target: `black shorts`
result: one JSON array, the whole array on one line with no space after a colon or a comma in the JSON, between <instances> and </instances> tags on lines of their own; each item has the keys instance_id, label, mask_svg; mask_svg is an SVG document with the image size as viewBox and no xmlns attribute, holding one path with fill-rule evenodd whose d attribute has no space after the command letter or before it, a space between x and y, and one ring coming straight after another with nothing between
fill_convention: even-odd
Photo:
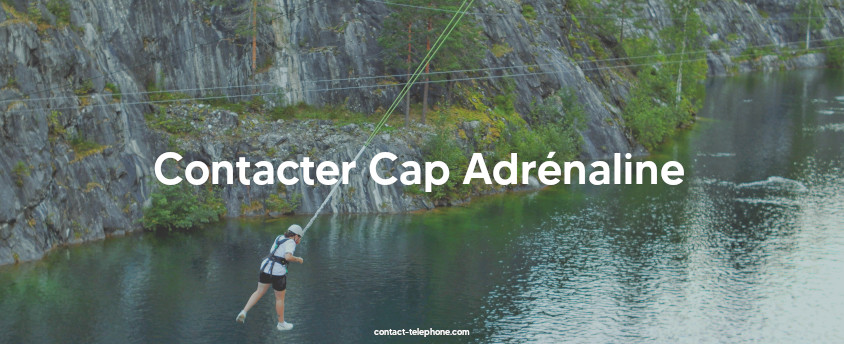
<instances>
[{"instance_id":1,"label":"black shorts","mask_svg":"<svg viewBox=\"0 0 844 344\"><path fill-rule=\"evenodd\" d=\"M286 290L286 274L281 276L275 275L271 275L260 271L259 278L259 283L268 284L272 283L273 289L277 291L282 291Z\"/></svg>"}]
</instances>

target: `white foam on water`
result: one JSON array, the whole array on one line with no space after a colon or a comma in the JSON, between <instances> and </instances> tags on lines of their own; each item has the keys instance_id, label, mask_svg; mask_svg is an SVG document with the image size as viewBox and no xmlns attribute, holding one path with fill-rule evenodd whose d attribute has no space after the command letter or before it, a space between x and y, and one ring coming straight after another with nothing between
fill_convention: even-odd
<instances>
[{"instance_id":1,"label":"white foam on water","mask_svg":"<svg viewBox=\"0 0 844 344\"><path fill-rule=\"evenodd\" d=\"M801 202L794 200L783 198L762 199L756 198L736 198L735 201L745 203L757 205L765 205L788 206L799 206Z\"/></svg>"},{"instance_id":2,"label":"white foam on water","mask_svg":"<svg viewBox=\"0 0 844 344\"><path fill-rule=\"evenodd\" d=\"M828 101L824 99L812 99L811 102L814 103L828 103Z\"/></svg>"},{"instance_id":3,"label":"white foam on water","mask_svg":"<svg viewBox=\"0 0 844 344\"><path fill-rule=\"evenodd\" d=\"M712 185L724 187L735 187L735 184L732 182L710 178L702 177L704 178L696 178L693 182L701 184L710 185Z\"/></svg>"},{"instance_id":4,"label":"white foam on water","mask_svg":"<svg viewBox=\"0 0 844 344\"><path fill-rule=\"evenodd\" d=\"M716 157L735 157L737 153L719 152L717 153L698 153L697 156Z\"/></svg>"},{"instance_id":5,"label":"white foam on water","mask_svg":"<svg viewBox=\"0 0 844 344\"><path fill-rule=\"evenodd\" d=\"M844 95L840 96L836 96L835 99L839 101L844 102Z\"/></svg>"},{"instance_id":6,"label":"white foam on water","mask_svg":"<svg viewBox=\"0 0 844 344\"><path fill-rule=\"evenodd\" d=\"M817 131L829 131L840 132L844 132L844 123L831 123L833 124L828 124L817 127Z\"/></svg>"},{"instance_id":7,"label":"white foam on water","mask_svg":"<svg viewBox=\"0 0 844 344\"><path fill-rule=\"evenodd\" d=\"M757 188L766 189L785 190L802 193L804 192L808 192L808 188L802 182L778 176L772 176L765 180L743 183L737 185L738 188Z\"/></svg>"},{"instance_id":8,"label":"white foam on water","mask_svg":"<svg viewBox=\"0 0 844 344\"><path fill-rule=\"evenodd\" d=\"M818 113L824 115L834 115L836 112L837 111L829 110L819 110Z\"/></svg>"}]
</instances>

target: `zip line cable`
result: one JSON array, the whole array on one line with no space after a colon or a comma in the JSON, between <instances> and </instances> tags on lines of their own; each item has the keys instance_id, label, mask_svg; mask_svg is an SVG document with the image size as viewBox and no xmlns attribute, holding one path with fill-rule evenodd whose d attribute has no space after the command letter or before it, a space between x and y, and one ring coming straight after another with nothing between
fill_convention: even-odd
<instances>
[{"instance_id":1,"label":"zip line cable","mask_svg":"<svg viewBox=\"0 0 844 344\"><path fill-rule=\"evenodd\" d=\"M465 14L465 13L471 6L475 0L469 1L467 6L467 0L463 0L458 10L462 10L464 12L455 14L439 36L432 47L427 54L419 64L414 74L406 84L391 106L385 113L357 154L354 158L352 162L356 162L373 139L389 118L392 113L418 78L424 68L435 55ZM322 203L317 209L303 230L303 236L311 226L321 211L328 202L341 184L339 180L333 187Z\"/></svg>"},{"instance_id":2,"label":"zip line cable","mask_svg":"<svg viewBox=\"0 0 844 344\"><path fill-rule=\"evenodd\" d=\"M219 43L223 41L231 41L235 45L242 45L233 42L237 37L224 37L219 39L196 44L193 47L180 50L161 56L156 60L140 63L83 80L90 81L107 77L122 72L129 71L134 68L154 63L161 59L186 52L194 51L204 46ZM391 5L446 12L457 14L454 10L436 8L376 0L367 0L367 1ZM53 86L55 87L38 90L28 93L26 97L36 94L40 94L49 91L59 89L64 86ZM269 20L275 19L295 13L298 10L294 8L285 13L279 13L273 16L269 17ZM162 90L158 91L153 91L129 93L122 93L123 95L142 94L152 94L153 92L166 93L180 90ZM784 18L781 20L799 20L815 18L832 18L827 15L822 17L800 17ZM328 79L312 81L305 80L304 82L328 82L338 80L353 80L358 78L349 78L347 79ZM468 14L482 15L509 16L501 14L490 14L479 12L468 12ZM203 90L220 89L232 89L237 88L232 86L219 86L221 87L206 88ZM455 71L449 71L447 72L431 72L427 75L432 75L446 73L451 73ZM401 77L408 76L407 74L396 74L391 77ZM25 98L28 100L42 100L45 98ZM184 89L181 91L200 90L204 89ZM0 102L5 103L18 100L7 100ZM801 43L805 41L799 42L781 43L784 44ZM239 87L255 87L252 85L244 85ZM582 18L587 18L573 13L571 14ZM51 97L48 99L63 99L56 97ZM615 18L608 16L606 17L595 17L598 18ZM264 84L267 86L274 86L274 84ZM367 78L379 78L377 77L364 77ZM767 20L774 20L772 17ZM503 68L511 68L509 67L500 67ZM818 40L810 40L813 42Z\"/></svg>"},{"instance_id":3,"label":"zip line cable","mask_svg":"<svg viewBox=\"0 0 844 344\"><path fill-rule=\"evenodd\" d=\"M117 106L122 106L148 104L156 104L180 102L225 99L230 96L221 95L219 96L196 97L151 101L123 102L90 105L82 108L87 109ZM474 77L469 77L445 80L439 80L429 81L429 83L435 84L462 81L481 80L487 80L503 78L553 74L570 74L576 72L573 70L553 70L555 71L537 72L531 72L512 74L493 75ZM660 65L669 65L679 63L682 60L669 60L660 62L633 64L603 66L588 68L579 68L583 72L591 71L608 70L624 68L649 66ZM361 86L333 87L310 90L307 92L324 92L357 89L365 89L391 87L399 85L363 85ZM35 108L31 109L11 110L21 113L29 113L44 110L60 111L65 110L79 110L79 106L72 107L50 108ZM276 90L271 92L262 92L245 95L250 97L257 96L277 95L280 91ZM702 57L694 59L681 59L685 62L705 61L709 58ZM822 50L831 48L844 46L844 45L831 45L826 47L811 49L809 50ZM730 56L733 58L752 56L752 53ZM101 98L109 98L108 94L95 94ZM546 65L553 65L563 67L561 64L543 64Z\"/></svg>"},{"instance_id":4,"label":"zip line cable","mask_svg":"<svg viewBox=\"0 0 844 344\"><path fill-rule=\"evenodd\" d=\"M120 96L135 96L155 94L180 93L196 91L223 90L230 89L253 88L272 86L278 87L278 84L270 83L263 83L259 84L245 84L241 85L161 90L136 92L120 92ZM611 62L615 61L638 60L664 56L691 55L712 51L707 49L681 53L677 52L673 53L620 57L592 60L586 59L570 62L574 64ZM510 69L548 66L559 65L559 63L544 63L540 64L533 64L509 66L427 72L421 74L428 76L445 74L503 70ZM391 74L371 76L332 79L308 80L303 81L313 83L324 82L357 81L375 79L385 79L409 76L413 74ZM55 97L23 98L1 100L0 104L7 104L15 102L27 102L47 100L74 99L86 96L59 96ZM387 87L396 85L376 85L370 86L330 88L303 90L303 92L316 92L362 88ZM804 44L805 40L797 41L748 46L745 48L761 48L795 44ZM221 99L231 97L226 95L218 95L205 98L186 98L167 101L174 101L192 99ZM844 36L839 36L825 39L811 39L811 43L835 40ZM641 65L639 64L618 65L619 68ZM267 93L260 93L264 95L278 94L278 90ZM253 96L257 94L245 94L232 97ZM828 47L811 48L810 50L822 50ZM439 83L439 81L429 81L429 83ZM796 51L802 51L807 49L801 48ZM738 57L743 56L740 54L732 57Z\"/></svg>"},{"instance_id":5,"label":"zip line cable","mask_svg":"<svg viewBox=\"0 0 844 344\"><path fill-rule=\"evenodd\" d=\"M92 105L83 108L85 109L124 105L154 104L220 99L226 98L229 96L210 96L208 97L197 97L166 100L111 103ZM573 71L558 71L536 72L529 72L525 73L496 75L477 77L470 77L446 80L431 81L428 83L443 83L459 81L484 80L503 78L540 75L554 74L558 73L569 74ZM611 69L645 66L679 64L680 60L619 66L606 66L581 69L583 71L612 70ZM330 88L312 90L316 92L334 91L341 90L356 89L379 88L398 85L367 85L363 86L357 86ZM49 108L41 108L21 110L12 110L21 113L33 112L41 110L68 110L79 109L79 105L74 107L68 107L51 109ZM273 95L278 94L277 90L272 92L267 92L250 94L247 96L254 96ZM708 58L699 58L697 59L684 59L683 62L704 61ZM97 95L103 98L109 97L106 95ZM843 45L837 45L829 47L838 47ZM741 57L740 55L733 57Z\"/></svg>"},{"instance_id":6,"label":"zip line cable","mask_svg":"<svg viewBox=\"0 0 844 344\"><path fill-rule=\"evenodd\" d=\"M452 13L457 12L449 9L416 5L378 0L366 0L370 2L380 3L388 5L434 11ZM779 18L763 18L763 20L770 21L793 21L817 18L837 18L833 16L824 16L798 17ZM517 15L502 13L467 12L468 14L493 17L517 17ZM625 19L618 16L589 16L577 13L566 13L579 18L602 19ZM626 19L632 19L636 17L626 17Z\"/></svg>"}]
</instances>

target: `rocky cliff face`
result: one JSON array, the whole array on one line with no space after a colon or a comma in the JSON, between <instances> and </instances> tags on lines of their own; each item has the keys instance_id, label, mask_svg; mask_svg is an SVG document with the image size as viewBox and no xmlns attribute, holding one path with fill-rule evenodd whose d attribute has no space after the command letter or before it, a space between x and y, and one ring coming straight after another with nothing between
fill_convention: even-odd
<instances>
[{"instance_id":1,"label":"rocky cliff face","mask_svg":"<svg viewBox=\"0 0 844 344\"><path fill-rule=\"evenodd\" d=\"M392 9L382 1L325 1L273 0L266 5L272 15L258 31L258 72L252 73L250 39L238 34L250 12L225 1L41 1L5 0L0 11L0 68L3 84L0 93L0 264L36 259L55 245L100 239L105 236L138 229L137 221L153 187L152 163L169 145L144 122L144 114L154 111L145 92L155 89L175 89L195 97L226 95L232 100L260 94L275 102L343 105L356 111L380 114L400 90L383 78L366 78L388 74L377 42L382 20ZM576 63L571 55L572 17L555 1L521 1L489 0L472 8L488 44L509 47L503 54L486 53L474 75L494 77L476 85L485 96L502 89L500 75L509 74L516 80L517 110L523 113L534 98L544 97L563 87L574 88L588 113L582 157L601 158L615 152L644 152L624 131L618 110L630 84L594 63ZM794 59L778 55L736 62L730 58L755 45L801 41L803 32L789 19L794 13L793 1L720 1L708 1L699 12L716 40L724 41L727 47L707 53L711 74L754 69L817 66L823 64L823 54L804 55ZM321 160L349 161L370 128L355 126L341 127L319 122L276 122L234 142L215 141L213 132L242 121L214 122L208 136L196 142L184 143L188 160L231 160L247 151L251 160L284 160L314 151ZM404 194L402 186L382 187L360 175L332 201L329 212L398 212L432 207L427 201ZM421 160L420 137L412 132L381 134L358 166L364 166L377 151L390 151L405 159ZM226 188L223 193L230 215L263 213L250 205L279 190L235 186ZM649 31L630 26L629 31L652 35L668 24L665 1L651 0L638 13L656 26ZM298 185L284 192L289 195L301 194L299 212L313 212L329 188ZM829 23L812 38L825 39L843 35L844 11L830 5L823 9ZM192 123L201 126L230 115L206 114ZM523 14L523 6L530 4L537 14L528 20Z\"/></svg>"},{"instance_id":2,"label":"rocky cliff face","mask_svg":"<svg viewBox=\"0 0 844 344\"><path fill-rule=\"evenodd\" d=\"M176 150L184 152L182 167L189 161L202 161L209 165L213 162L222 161L235 162L240 156L253 165L260 161L269 161L275 168L285 161L301 162L304 157L316 162L331 161L336 163L351 162L375 126L370 123L338 126L330 120L278 121L267 123L229 111L215 109L205 104L171 106L169 115L192 119L191 124L198 133L188 139L178 139L174 144ZM420 149L431 130L421 125L411 129L395 130L388 128L375 137L362 156L358 159L349 179L349 184L343 186L322 211L326 213L394 213L434 208L434 204L426 198L404 193L401 187L380 185L373 181L368 172L370 161L379 152L391 152L399 158L393 163L382 161L378 168L382 177L397 176L407 170L399 164L408 160L422 161ZM221 181L219 188L229 216L271 215L292 210L301 213L314 213L330 191L331 186L317 183L309 185L302 182L289 186L281 184L265 186L253 185L245 186L237 182L230 186ZM266 201L271 194L293 207L272 208ZM301 169L286 171L285 178L303 178ZM167 177L184 176L184 170L170 170ZM254 167L248 175L251 180ZM309 177L314 178L313 168Z\"/></svg>"}]
</instances>

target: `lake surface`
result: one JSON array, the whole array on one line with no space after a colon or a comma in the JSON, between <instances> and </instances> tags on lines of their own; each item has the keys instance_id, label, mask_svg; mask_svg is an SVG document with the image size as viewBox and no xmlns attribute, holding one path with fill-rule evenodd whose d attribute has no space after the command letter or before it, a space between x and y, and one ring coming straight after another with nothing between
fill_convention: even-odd
<instances>
[{"instance_id":1,"label":"lake surface","mask_svg":"<svg viewBox=\"0 0 844 344\"><path fill-rule=\"evenodd\" d=\"M687 177L681 186L602 186L554 187L538 192L491 196L464 206L410 215L322 216L295 252L306 260L304 265L292 264L288 284L286 319L296 326L291 332L276 332L272 293L268 293L249 314L245 325L233 320L256 285L258 266L273 238L293 222L304 223L308 217L294 217L271 221L227 221L196 232L168 235L141 234L54 250L43 261L0 267L0 343L82 342L91 343L325 342L420 341L533 342L565 341L582 342L841 342L844 338L844 164L844 72L815 70L742 76L708 81L708 97L698 125L680 134L649 159L681 161ZM470 329L470 337L375 337L374 329Z\"/></svg>"}]
</instances>

